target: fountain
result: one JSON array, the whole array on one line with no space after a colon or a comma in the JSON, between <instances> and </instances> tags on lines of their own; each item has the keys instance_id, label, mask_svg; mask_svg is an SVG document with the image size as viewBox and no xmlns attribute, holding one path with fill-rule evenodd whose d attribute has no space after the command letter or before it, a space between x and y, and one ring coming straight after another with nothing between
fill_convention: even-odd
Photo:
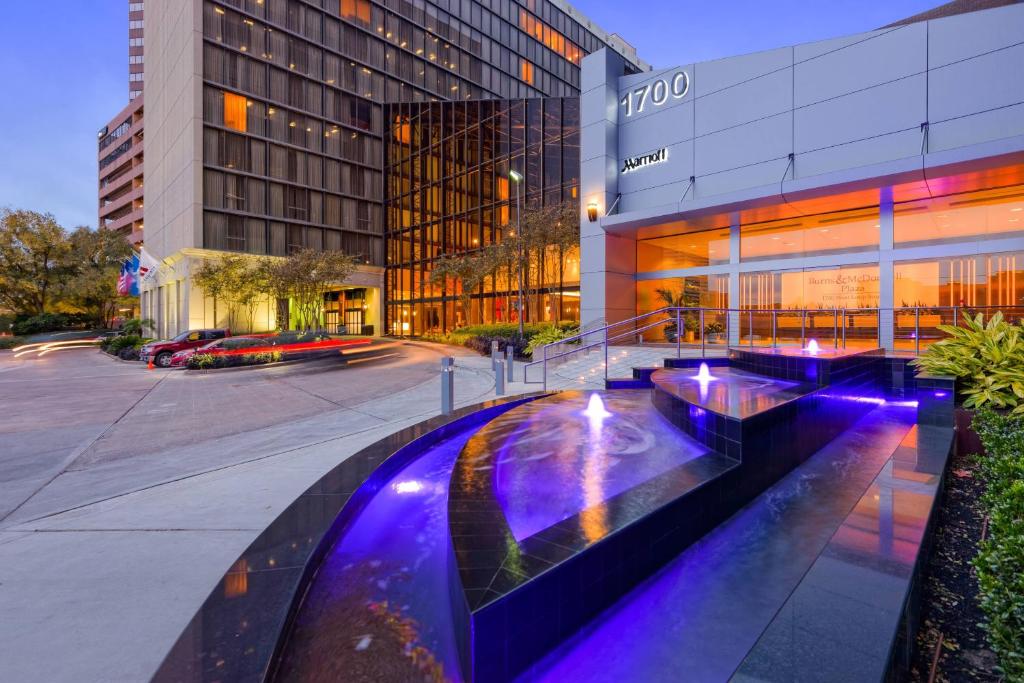
<instances>
[{"instance_id":1,"label":"fountain","mask_svg":"<svg viewBox=\"0 0 1024 683\"><path fill-rule=\"evenodd\" d=\"M697 375L693 378L697 381L703 384L712 381L718 378L711 375L707 363L701 361Z\"/></svg>"},{"instance_id":2,"label":"fountain","mask_svg":"<svg viewBox=\"0 0 1024 683\"><path fill-rule=\"evenodd\" d=\"M587 407L582 413L591 420L600 420L611 416L612 414L605 409L604 403L600 395L593 392L590 396Z\"/></svg>"},{"instance_id":3,"label":"fountain","mask_svg":"<svg viewBox=\"0 0 1024 683\"><path fill-rule=\"evenodd\" d=\"M815 339L811 339L803 350L807 353L811 355L817 355L819 352L819 345Z\"/></svg>"}]
</instances>

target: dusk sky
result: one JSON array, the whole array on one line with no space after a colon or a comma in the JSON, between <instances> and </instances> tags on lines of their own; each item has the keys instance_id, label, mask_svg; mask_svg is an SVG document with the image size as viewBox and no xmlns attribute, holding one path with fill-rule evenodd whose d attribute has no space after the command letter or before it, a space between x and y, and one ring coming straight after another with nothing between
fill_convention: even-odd
<instances>
[{"instance_id":1,"label":"dusk sky","mask_svg":"<svg viewBox=\"0 0 1024 683\"><path fill-rule=\"evenodd\" d=\"M96 132L127 103L127 2L123 0L50 0L46 2L7 2L0 28L0 65L7 101L0 111L0 206L52 212L65 227L97 225L97 183ZM603 28L617 33L637 47L640 57L657 67L707 60L873 29L940 4L942 0L886 0L809 2L805 0L721 0L714 1L642 0L611 2L605 0L579 0L572 3Z\"/></svg>"}]
</instances>

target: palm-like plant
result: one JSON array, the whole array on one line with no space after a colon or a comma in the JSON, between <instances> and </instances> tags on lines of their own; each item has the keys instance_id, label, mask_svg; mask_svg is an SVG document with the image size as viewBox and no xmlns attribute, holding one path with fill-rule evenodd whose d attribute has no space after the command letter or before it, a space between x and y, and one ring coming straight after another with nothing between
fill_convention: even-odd
<instances>
[{"instance_id":1,"label":"palm-like plant","mask_svg":"<svg viewBox=\"0 0 1024 683\"><path fill-rule=\"evenodd\" d=\"M990 407L1011 411L1015 414L1024 414L1024 327L1005 321L1001 312L997 312L985 324L983 315L979 313L975 318L964 316L964 326L941 325L937 327L949 336L930 346L922 356L914 360L912 364L928 373L956 377L960 383L959 393L965 397L963 405L968 408Z\"/></svg>"}]
</instances>

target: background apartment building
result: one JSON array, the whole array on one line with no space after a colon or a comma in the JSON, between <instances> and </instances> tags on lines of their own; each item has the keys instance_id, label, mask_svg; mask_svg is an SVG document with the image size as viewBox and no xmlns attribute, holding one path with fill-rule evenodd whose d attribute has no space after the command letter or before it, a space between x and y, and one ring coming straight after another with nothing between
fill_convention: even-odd
<instances>
[{"instance_id":1,"label":"background apartment building","mask_svg":"<svg viewBox=\"0 0 1024 683\"><path fill-rule=\"evenodd\" d=\"M98 132L98 190L99 202L98 225L100 229L109 229L121 232L134 246L143 243L144 208L143 97L144 69L143 2L135 0L128 3L128 79L129 103Z\"/></svg>"},{"instance_id":2,"label":"background apartment building","mask_svg":"<svg viewBox=\"0 0 1024 683\"><path fill-rule=\"evenodd\" d=\"M143 315L156 319L162 333L224 322L213 318L213 305L189 281L196 264L218 250L281 256L300 248L339 249L359 256L364 264L347 285L367 308L362 324L382 328L385 239L383 152L387 130L384 103L578 95L581 57L607 45L635 64L635 52L616 37L602 32L568 5L542 0L496 0L452 2L341 0L192 0L151 6L148 29L147 104L149 170L146 203L146 248L166 264L143 292ZM256 316L269 328L278 325L279 304L270 304Z\"/></svg>"}]
</instances>

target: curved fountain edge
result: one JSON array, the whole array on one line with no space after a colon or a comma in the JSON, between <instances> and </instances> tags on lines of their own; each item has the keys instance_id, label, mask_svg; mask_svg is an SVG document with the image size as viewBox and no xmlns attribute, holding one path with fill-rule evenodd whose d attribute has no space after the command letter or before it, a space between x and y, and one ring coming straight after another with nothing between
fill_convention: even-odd
<instances>
[{"instance_id":1,"label":"curved fountain edge","mask_svg":"<svg viewBox=\"0 0 1024 683\"><path fill-rule=\"evenodd\" d=\"M314 578L326 554L371 498L380 482L386 481L423 451L453 434L476 423L481 424L510 409L545 396L551 392L535 392L514 397L487 401L460 408L447 416L436 416L397 431L365 447L339 463L304 491L270 523L229 567L171 647L153 676L152 681L201 681L227 678L272 680L302 597ZM260 587L257 581L243 596L260 612L277 609L264 624L253 618L244 629L227 627L237 620L237 603L225 598L232 584L250 584L247 558L262 556L282 532L317 540L299 551L307 553L288 567L276 567L281 571L292 571L293 579ZM337 509L303 529L294 530L293 514L304 500L312 497ZM356 473L360 479L350 491L332 491L323 484L344 474L346 469ZM242 653L232 662L225 650Z\"/></svg>"}]
</instances>

